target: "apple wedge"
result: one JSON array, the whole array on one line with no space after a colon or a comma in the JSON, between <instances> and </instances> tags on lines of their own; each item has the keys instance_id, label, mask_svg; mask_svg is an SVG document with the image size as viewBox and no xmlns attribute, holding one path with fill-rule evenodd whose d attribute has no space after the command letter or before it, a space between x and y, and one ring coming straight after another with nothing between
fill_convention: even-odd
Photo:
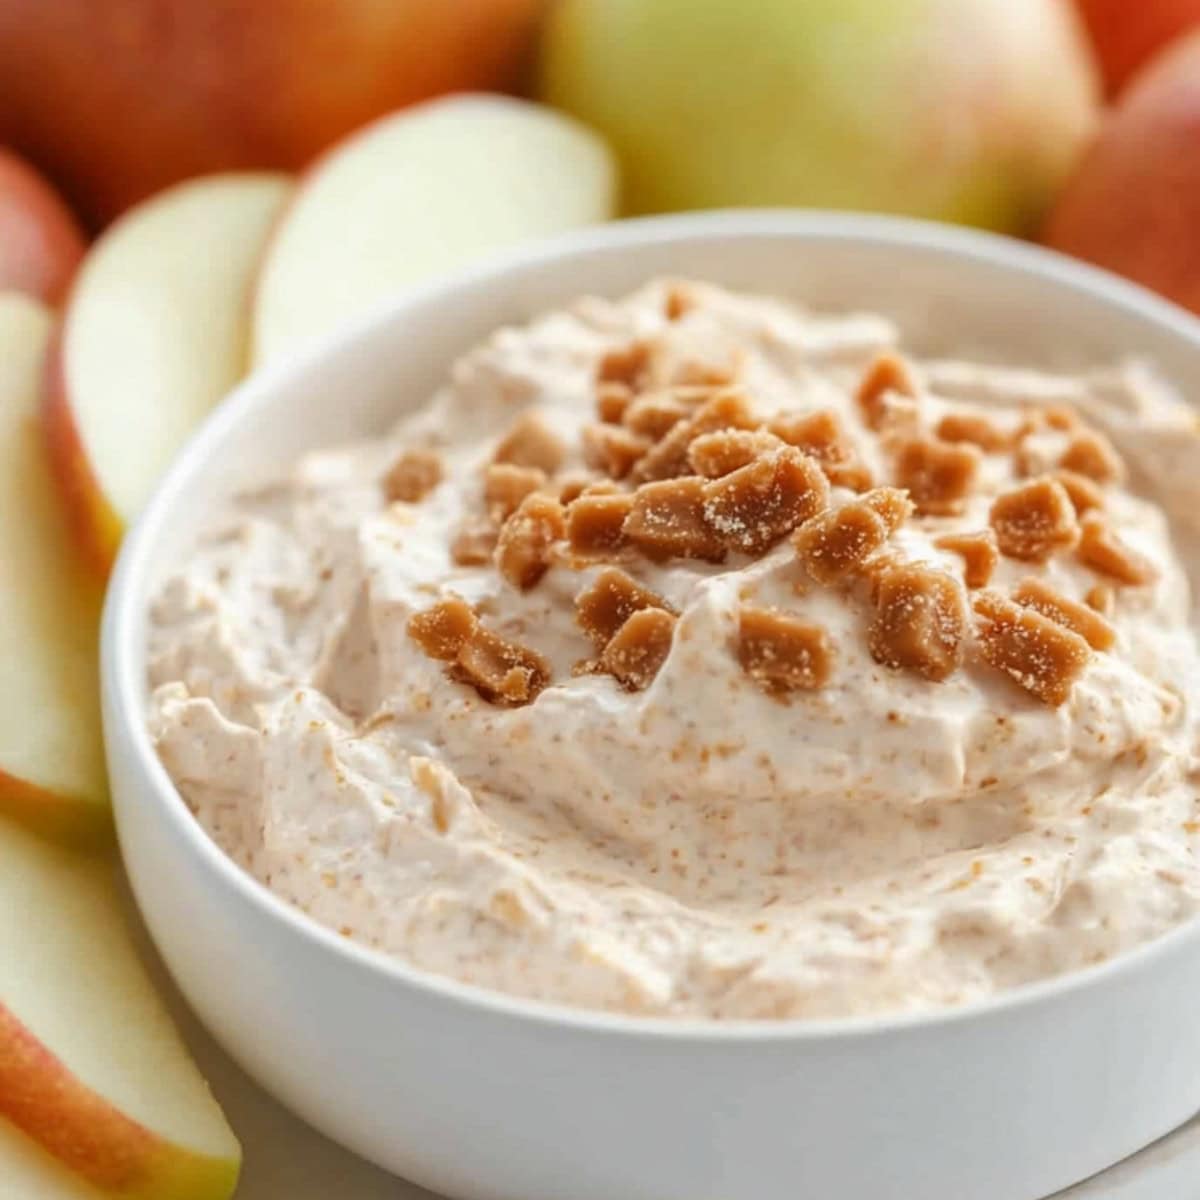
<instances>
[{"instance_id":1,"label":"apple wedge","mask_svg":"<svg viewBox=\"0 0 1200 1200\"><path fill-rule=\"evenodd\" d=\"M108 856L92 856L53 845L11 823L0 823L0 1115L54 1160L104 1195L129 1200L225 1200L234 1190L240 1166L240 1148L143 969L126 926L116 866ZM0 1156L0 1195L7 1174Z\"/></svg>"},{"instance_id":2,"label":"apple wedge","mask_svg":"<svg viewBox=\"0 0 1200 1200\"><path fill-rule=\"evenodd\" d=\"M367 309L387 294L461 265L482 254L526 240L606 220L613 215L616 189L615 163L605 144L585 127L543 106L496 96L464 95L419 106L377 121L328 152L307 172L271 239L256 290L252 349L255 366L278 359Z\"/></svg>"},{"instance_id":3,"label":"apple wedge","mask_svg":"<svg viewBox=\"0 0 1200 1200\"><path fill-rule=\"evenodd\" d=\"M82 1179L8 1122L0 1119L0 1196L17 1200L97 1200L99 1193Z\"/></svg>"},{"instance_id":4,"label":"apple wedge","mask_svg":"<svg viewBox=\"0 0 1200 1200\"><path fill-rule=\"evenodd\" d=\"M106 233L87 256L72 289L47 380L43 421L51 460L77 538L88 560L102 577L108 572L120 535L185 437L241 377L246 361L250 289L266 237L290 189L288 178L279 174L239 173L208 177L178 185L131 210Z\"/></svg>"},{"instance_id":5,"label":"apple wedge","mask_svg":"<svg viewBox=\"0 0 1200 1200\"><path fill-rule=\"evenodd\" d=\"M97 645L99 590L73 554L46 460L38 425L38 408L44 360L52 328L52 316L39 302L12 293L0 294L0 558L5 568L0 592L0 811L48 833L88 836L108 825L109 814L98 710Z\"/></svg>"}]
</instances>

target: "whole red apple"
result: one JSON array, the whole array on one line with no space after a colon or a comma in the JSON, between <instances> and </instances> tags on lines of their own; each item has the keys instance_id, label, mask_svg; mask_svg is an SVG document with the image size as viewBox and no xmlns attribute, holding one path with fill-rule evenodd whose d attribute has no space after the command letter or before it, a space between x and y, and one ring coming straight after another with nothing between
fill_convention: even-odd
<instances>
[{"instance_id":1,"label":"whole red apple","mask_svg":"<svg viewBox=\"0 0 1200 1200\"><path fill-rule=\"evenodd\" d=\"M33 168L15 155L0 149L0 292L13 291L25 293L50 304L55 304L61 299L85 250L84 238L77 221L53 187Z\"/></svg>"},{"instance_id":2,"label":"whole red apple","mask_svg":"<svg viewBox=\"0 0 1200 1200\"><path fill-rule=\"evenodd\" d=\"M1106 87L1110 95L1115 95L1141 65L1151 59L1160 49L1194 25L1200 24L1200 0L1077 0L1100 61Z\"/></svg>"}]
</instances>

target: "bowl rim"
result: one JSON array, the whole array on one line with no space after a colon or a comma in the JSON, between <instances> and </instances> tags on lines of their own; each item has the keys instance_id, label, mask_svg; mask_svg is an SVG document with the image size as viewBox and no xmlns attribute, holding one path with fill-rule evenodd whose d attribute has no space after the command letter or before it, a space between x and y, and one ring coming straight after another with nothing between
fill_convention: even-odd
<instances>
[{"instance_id":1,"label":"bowl rim","mask_svg":"<svg viewBox=\"0 0 1200 1200\"><path fill-rule=\"evenodd\" d=\"M111 763L118 744L163 813L175 841L240 900L280 927L281 933L337 960L341 968L483 1015L599 1036L727 1045L782 1041L810 1043L869 1038L958 1026L1055 1003L1127 976L1147 973L1185 947L1200 947L1200 915L1101 963L1012 988L950 1008L813 1019L752 1020L628 1015L525 998L441 975L339 935L282 898L234 863L196 820L154 750L144 718L143 662L134 637L142 617L148 554L210 448L253 413L277 403L290 384L322 359L402 318L403 314L465 289L484 286L513 272L580 255L705 238L761 237L868 243L922 251L1013 271L1080 292L1159 327L1200 354L1200 320L1143 287L1049 249L997 234L910 218L817 210L741 209L630 219L561 234L490 256L472 266L394 295L287 360L261 369L242 381L190 437L160 480L122 545L107 588L101 628L101 685L104 698L104 736Z\"/></svg>"}]
</instances>

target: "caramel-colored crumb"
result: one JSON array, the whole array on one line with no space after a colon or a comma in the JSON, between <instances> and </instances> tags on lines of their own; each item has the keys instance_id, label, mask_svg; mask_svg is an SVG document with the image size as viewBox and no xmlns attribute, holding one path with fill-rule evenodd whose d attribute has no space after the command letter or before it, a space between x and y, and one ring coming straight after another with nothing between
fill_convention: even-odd
<instances>
[{"instance_id":1,"label":"caramel-colored crumb","mask_svg":"<svg viewBox=\"0 0 1200 1200\"><path fill-rule=\"evenodd\" d=\"M600 360L597 367L597 383L621 383L636 391L646 384L653 360L655 350L649 342L638 340L607 352Z\"/></svg>"},{"instance_id":2,"label":"caramel-colored crumb","mask_svg":"<svg viewBox=\"0 0 1200 1200\"><path fill-rule=\"evenodd\" d=\"M557 495L558 501L564 505L569 505L582 494L591 485L597 481L598 477L581 473L573 473L556 480ZM606 479L604 482L616 490L618 485L611 484Z\"/></svg>"},{"instance_id":3,"label":"caramel-colored crumb","mask_svg":"<svg viewBox=\"0 0 1200 1200\"><path fill-rule=\"evenodd\" d=\"M1091 650L1086 640L1072 630L1032 609L1023 607L995 592L983 591L975 598L974 609L981 620L977 628L981 653L987 663L1006 674L1025 690L1042 702L1055 707L1067 701L1074 684L1090 660Z\"/></svg>"},{"instance_id":4,"label":"caramel-colored crumb","mask_svg":"<svg viewBox=\"0 0 1200 1200\"><path fill-rule=\"evenodd\" d=\"M543 657L530 649L477 625L472 635L463 645L450 669L453 677L474 687L484 699L500 705L515 706L531 702L550 681L550 666Z\"/></svg>"},{"instance_id":5,"label":"caramel-colored crumb","mask_svg":"<svg viewBox=\"0 0 1200 1200\"><path fill-rule=\"evenodd\" d=\"M695 472L708 478L719 478L751 463L767 452L780 446L780 441L765 431L731 429L700 435L693 440L688 449L688 463Z\"/></svg>"},{"instance_id":6,"label":"caramel-colored crumb","mask_svg":"<svg viewBox=\"0 0 1200 1200\"><path fill-rule=\"evenodd\" d=\"M801 622L794 617L774 609L745 605L739 609L737 654L740 664L749 676L768 691L782 693L798 690L813 690L824 686L830 676L834 656L827 633L821 627Z\"/></svg>"},{"instance_id":7,"label":"caramel-colored crumb","mask_svg":"<svg viewBox=\"0 0 1200 1200\"><path fill-rule=\"evenodd\" d=\"M1072 547L1079 537L1079 527L1071 500L1061 484L1049 477L1024 484L997 497L991 508L990 520L1001 553L1024 561L1045 562L1056 553Z\"/></svg>"},{"instance_id":8,"label":"caramel-colored crumb","mask_svg":"<svg viewBox=\"0 0 1200 1200\"><path fill-rule=\"evenodd\" d=\"M890 392L911 398L917 397L918 389L911 368L900 356L893 352L887 351L877 356L867 369L857 389L856 399L866 424L869 428L878 431L888 423L889 412L888 397Z\"/></svg>"},{"instance_id":9,"label":"caramel-colored crumb","mask_svg":"<svg viewBox=\"0 0 1200 1200\"><path fill-rule=\"evenodd\" d=\"M706 511L705 481L696 475L643 484L635 493L632 507L623 527L625 538L648 557L659 559L677 557L719 562L725 557L726 547L716 528L710 523Z\"/></svg>"},{"instance_id":10,"label":"caramel-colored crumb","mask_svg":"<svg viewBox=\"0 0 1200 1200\"><path fill-rule=\"evenodd\" d=\"M943 416L936 429L936 436L946 443L966 443L974 445L986 452L999 452L1011 448L1015 439L1015 432L1004 427L984 414L970 412L951 412Z\"/></svg>"},{"instance_id":11,"label":"caramel-colored crumb","mask_svg":"<svg viewBox=\"0 0 1200 1200\"><path fill-rule=\"evenodd\" d=\"M382 483L385 499L389 502L404 502L415 503L420 501L442 481L443 473L440 457L431 451L421 450L407 450L400 454L384 476Z\"/></svg>"},{"instance_id":12,"label":"caramel-colored crumb","mask_svg":"<svg viewBox=\"0 0 1200 1200\"><path fill-rule=\"evenodd\" d=\"M875 660L890 668L910 670L933 682L943 680L956 670L962 661L966 616L962 591L955 579L945 572L915 562L889 566L877 575L873 588L876 613L868 632L869 647Z\"/></svg>"},{"instance_id":13,"label":"caramel-colored crumb","mask_svg":"<svg viewBox=\"0 0 1200 1200\"><path fill-rule=\"evenodd\" d=\"M747 554L758 555L826 507L829 502L829 485L816 461L792 447L786 446L763 455L753 462L705 485L703 489L703 510L708 523L725 546Z\"/></svg>"},{"instance_id":14,"label":"caramel-colored crumb","mask_svg":"<svg viewBox=\"0 0 1200 1200\"><path fill-rule=\"evenodd\" d=\"M860 492L873 485L870 469L860 459L856 447L836 414L830 410L819 410L802 415L780 414L767 424L769 431L783 441L796 447L817 460L832 485L846 487Z\"/></svg>"},{"instance_id":15,"label":"caramel-colored crumb","mask_svg":"<svg viewBox=\"0 0 1200 1200\"><path fill-rule=\"evenodd\" d=\"M1086 564L1125 585L1140 586L1154 582L1158 577L1158 569L1150 560L1127 544L1096 513L1084 518L1078 552L1079 558Z\"/></svg>"},{"instance_id":16,"label":"caramel-colored crumb","mask_svg":"<svg viewBox=\"0 0 1200 1200\"><path fill-rule=\"evenodd\" d=\"M612 424L620 423L636 394L628 384L617 381L602 381L596 385L596 412L600 421Z\"/></svg>"},{"instance_id":17,"label":"caramel-colored crumb","mask_svg":"<svg viewBox=\"0 0 1200 1200\"><path fill-rule=\"evenodd\" d=\"M582 447L584 460L588 465L605 472L614 479L624 478L652 446L650 440L636 434L621 426L597 424L585 427L582 434Z\"/></svg>"},{"instance_id":18,"label":"caramel-colored crumb","mask_svg":"<svg viewBox=\"0 0 1200 1200\"><path fill-rule=\"evenodd\" d=\"M495 553L496 565L502 577L513 586L525 590L535 585L551 566L553 544L565 536L566 524L564 509L556 499L537 492L526 497L517 509L505 522L500 531Z\"/></svg>"},{"instance_id":19,"label":"caramel-colored crumb","mask_svg":"<svg viewBox=\"0 0 1200 1200\"><path fill-rule=\"evenodd\" d=\"M697 307L698 302L694 289L682 284L672 286L668 289L664 298L664 315L668 321L675 321L680 319Z\"/></svg>"},{"instance_id":20,"label":"caramel-colored crumb","mask_svg":"<svg viewBox=\"0 0 1200 1200\"><path fill-rule=\"evenodd\" d=\"M669 479L689 472L688 450L692 441L702 434L728 429L751 429L755 428L746 399L739 391L728 390L715 393L700 405L689 419L677 424L644 455L633 471L634 478L642 482Z\"/></svg>"},{"instance_id":21,"label":"caramel-colored crumb","mask_svg":"<svg viewBox=\"0 0 1200 1200\"><path fill-rule=\"evenodd\" d=\"M1085 602L1090 608L1106 617L1111 616L1115 609L1115 591L1107 584L1099 583L1090 588L1085 597Z\"/></svg>"},{"instance_id":22,"label":"caramel-colored crumb","mask_svg":"<svg viewBox=\"0 0 1200 1200\"><path fill-rule=\"evenodd\" d=\"M492 463L485 468L483 498L490 517L497 523L507 519L527 496L545 487L547 482L545 472L539 468L500 463Z\"/></svg>"},{"instance_id":23,"label":"caramel-colored crumb","mask_svg":"<svg viewBox=\"0 0 1200 1200\"><path fill-rule=\"evenodd\" d=\"M690 415L692 406L676 395L672 389L648 392L637 397L626 410L622 419L625 426L632 432L656 442L664 436L677 424Z\"/></svg>"},{"instance_id":24,"label":"caramel-colored crumb","mask_svg":"<svg viewBox=\"0 0 1200 1200\"><path fill-rule=\"evenodd\" d=\"M657 608L646 608L632 613L606 645L600 656L600 668L612 675L628 690L635 691L645 689L654 680L670 652L677 617L665 610Z\"/></svg>"},{"instance_id":25,"label":"caramel-colored crumb","mask_svg":"<svg viewBox=\"0 0 1200 1200\"><path fill-rule=\"evenodd\" d=\"M831 584L860 568L868 558L879 550L912 509L903 492L893 489L876 489L860 498L814 516L799 528L793 538L793 544L809 572L820 583Z\"/></svg>"},{"instance_id":26,"label":"caramel-colored crumb","mask_svg":"<svg viewBox=\"0 0 1200 1200\"><path fill-rule=\"evenodd\" d=\"M612 567L602 571L588 588L582 591L576 598L575 611L576 622L599 650L603 649L634 612L652 608L672 611L664 599L656 593L640 585L622 570Z\"/></svg>"},{"instance_id":27,"label":"caramel-colored crumb","mask_svg":"<svg viewBox=\"0 0 1200 1200\"><path fill-rule=\"evenodd\" d=\"M1060 470L1054 473L1053 478L1061 485L1071 501L1077 515L1081 516L1088 511L1103 507L1105 501L1104 494L1098 484L1088 477L1069 470Z\"/></svg>"},{"instance_id":28,"label":"caramel-colored crumb","mask_svg":"<svg viewBox=\"0 0 1200 1200\"><path fill-rule=\"evenodd\" d=\"M1108 621L1091 608L1067 598L1040 578L1029 577L1020 581L1012 594L1013 600L1020 605L1034 610L1083 637L1094 650L1108 651L1115 642L1115 631Z\"/></svg>"},{"instance_id":29,"label":"caramel-colored crumb","mask_svg":"<svg viewBox=\"0 0 1200 1200\"><path fill-rule=\"evenodd\" d=\"M722 361L706 360L699 358L685 360L676 364L668 380L672 385L695 387L725 387L735 383L743 367L744 357L740 352L734 351Z\"/></svg>"},{"instance_id":30,"label":"caramel-colored crumb","mask_svg":"<svg viewBox=\"0 0 1200 1200\"><path fill-rule=\"evenodd\" d=\"M493 456L494 463L507 463L522 467L537 468L551 475L561 466L566 454L566 449L562 441L535 411L527 411L519 417L498 445Z\"/></svg>"},{"instance_id":31,"label":"caramel-colored crumb","mask_svg":"<svg viewBox=\"0 0 1200 1200\"><path fill-rule=\"evenodd\" d=\"M566 534L571 550L577 554L588 556L605 556L617 551L625 544L624 523L632 508L634 497L632 493L615 493L604 495L582 495L570 504L567 510Z\"/></svg>"},{"instance_id":32,"label":"caramel-colored crumb","mask_svg":"<svg viewBox=\"0 0 1200 1200\"><path fill-rule=\"evenodd\" d=\"M470 639L478 624L475 614L467 603L459 597L450 597L411 617L408 626L408 634L428 656L443 661L454 661L463 645Z\"/></svg>"},{"instance_id":33,"label":"caramel-colored crumb","mask_svg":"<svg viewBox=\"0 0 1200 1200\"><path fill-rule=\"evenodd\" d=\"M1048 427L1060 431L1070 431L1080 426L1082 422L1076 409L1069 405L1051 405L1040 410L1041 421Z\"/></svg>"},{"instance_id":34,"label":"caramel-colored crumb","mask_svg":"<svg viewBox=\"0 0 1200 1200\"><path fill-rule=\"evenodd\" d=\"M991 528L974 532L948 533L935 538L934 543L939 549L944 549L960 556L964 564L964 581L967 587L973 589L987 586L998 563L999 553L995 536Z\"/></svg>"},{"instance_id":35,"label":"caramel-colored crumb","mask_svg":"<svg viewBox=\"0 0 1200 1200\"><path fill-rule=\"evenodd\" d=\"M480 566L492 561L499 534L499 528L489 520L480 518L467 521L457 532L451 541L450 552L452 561L458 566Z\"/></svg>"},{"instance_id":36,"label":"caramel-colored crumb","mask_svg":"<svg viewBox=\"0 0 1200 1200\"><path fill-rule=\"evenodd\" d=\"M1103 484L1117 482L1124 478L1125 472L1124 462L1111 443L1105 436L1093 430L1087 430L1075 434L1059 461L1059 467Z\"/></svg>"},{"instance_id":37,"label":"caramel-colored crumb","mask_svg":"<svg viewBox=\"0 0 1200 1200\"><path fill-rule=\"evenodd\" d=\"M907 440L899 447L895 465L895 478L898 485L908 490L918 512L937 515L960 512L975 483L980 463L980 450L971 444L951 444L931 438L918 437Z\"/></svg>"}]
</instances>

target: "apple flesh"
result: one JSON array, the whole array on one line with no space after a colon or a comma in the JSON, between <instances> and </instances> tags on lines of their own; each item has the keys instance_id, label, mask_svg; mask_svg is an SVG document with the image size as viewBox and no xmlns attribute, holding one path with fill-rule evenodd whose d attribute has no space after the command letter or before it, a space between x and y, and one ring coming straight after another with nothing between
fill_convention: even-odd
<instances>
[{"instance_id":1,"label":"apple flesh","mask_svg":"<svg viewBox=\"0 0 1200 1200\"><path fill-rule=\"evenodd\" d=\"M1119 92L1139 68L1170 42L1200 23L1200 0L1076 0L1098 55L1108 93L1114 95Z\"/></svg>"},{"instance_id":2,"label":"apple flesh","mask_svg":"<svg viewBox=\"0 0 1200 1200\"><path fill-rule=\"evenodd\" d=\"M0 138L44 165L90 221L100 224L167 185L204 173L240 168L300 168L324 147L382 113L444 92L511 87L517 82L543 0L111 0L4 0L0 14Z\"/></svg>"},{"instance_id":3,"label":"apple flesh","mask_svg":"<svg viewBox=\"0 0 1200 1200\"><path fill-rule=\"evenodd\" d=\"M542 49L541 95L604 133L621 161L628 207L636 212L751 205L804 206L886 211L967 223L1012 232L1032 228L1094 126L1097 85L1077 17L1063 0L766 0L750 4L694 4L689 0L562 0L549 11Z\"/></svg>"},{"instance_id":4,"label":"apple flesh","mask_svg":"<svg viewBox=\"0 0 1200 1200\"><path fill-rule=\"evenodd\" d=\"M1045 230L1045 241L1053 247L1129 277L1200 315L1200 35L1199 31L1171 47L1138 77L1106 120L1098 138L1054 208Z\"/></svg>"},{"instance_id":5,"label":"apple flesh","mask_svg":"<svg viewBox=\"0 0 1200 1200\"><path fill-rule=\"evenodd\" d=\"M97 242L85 260L70 295L48 374L42 421L53 467L78 542L97 575L106 575L124 527L137 512L162 471L188 434L242 376L246 363L251 284L269 231L291 190L288 178L274 173L233 173L203 178L171 188L129 212Z\"/></svg>"},{"instance_id":6,"label":"apple flesh","mask_svg":"<svg viewBox=\"0 0 1200 1200\"><path fill-rule=\"evenodd\" d=\"M61 300L85 250L83 234L74 216L52 186L28 164L14 154L0 148L0 292L13 291L23 292L52 305Z\"/></svg>"},{"instance_id":7,"label":"apple flesh","mask_svg":"<svg viewBox=\"0 0 1200 1200\"><path fill-rule=\"evenodd\" d=\"M533 238L603 221L613 214L616 176L609 152L599 139L570 119L531 103L499 97L465 96L421 105L374 123L325 155L306 175L272 237L255 293L253 358L256 365L280 358L342 324L399 289L458 267L487 252Z\"/></svg>"},{"instance_id":8,"label":"apple flesh","mask_svg":"<svg viewBox=\"0 0 1200 1200\"><path fill-rule=\"evenodd\" d=\"M4 564L4 584L0 589L0 815L13 817L46 833L87 838L107 828L109 815L98 706L97 647L99 591L80 569L70 544L40 438L38 412L43 364L52 329L52 316L41 304L23 295L0 293L0 556Z\"/></svg>"},{"instance_id":9,"label":"apple flesh","mask_svg":"<svg viewBox=\"0 0 1200 1200\"><path fill-rule=\"evenodd\" d=\"M240 1149L143 969L126 927L116 867L107 856L90 856L53 845L11 824L0 822L0 1115L46 1154L103 1195L129 1200L225 1200L234 1190L240 1163Z\"/></svg>"}]
</instances>

